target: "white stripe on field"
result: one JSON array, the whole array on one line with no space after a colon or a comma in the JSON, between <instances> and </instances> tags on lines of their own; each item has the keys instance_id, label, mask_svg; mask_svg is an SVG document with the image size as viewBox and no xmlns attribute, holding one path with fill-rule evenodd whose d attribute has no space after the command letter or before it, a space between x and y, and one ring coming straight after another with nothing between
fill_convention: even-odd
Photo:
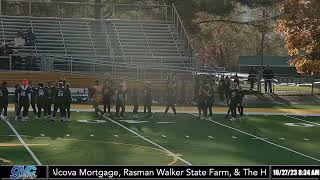
<instances>
[{"instance_id":1,"label":"white stripe on field","mask_svg":"<svg viewBox=\"0 0 320 180\"><path fill-rule=\"evenodd\" d=\"M280 145L267 140L254 135L246 132L229 126L212 120L206 120L209 121L224 127L237 131L243 134L245 134L252 137L256 138L267 143L278 147L289 151L300 155L314 160L320 162L320 159L318 159L314 157L304 154L294 150ZM191 115L198 117L197 116L197 115L191 113Z\"/></svg>"},{"instance_id":2,"label":"white stripe on field","mask_svg":"<svg viewBox=\"0 0 320 180\"><path fill-rule=\"evenodd\" d=\"M35 161L37 164L38 165L42 165L40 161L39 160L28 146L24 141L20 135L12 125L9 121L6 121L4 120L14 133L19 140L21 144L22 144L32 157Z\"/></svg>"},{"instance_id":3,"label":"white stripe on field","mask_svg":"<svg viewBox=\"0 0 320 180\"><path fill-rule=\"evenodd\" d=\"M148 142L152 144L165 151L169 154L174 155L172 156L176 156L176 154L167 149L160 145L154 142L139 134L123 125L119 123L104 115L102 116L107 119L113 123L123 128L139 137ZM177 159L178 159L187 164L188 165L192 165L191 163L178 156L177 155ZM99 114L101 114L100 112Z\"/></svg>"},{"instance_id":4,"label":"white stripe on field","mask_svg":"<svg viewBox=\"0 0 320 180\"><path fill-rule=\"evenodd\" d=\"M320 124L310 121L309 121L295 117L289 116L290 115L285 115L285 117L287 117L300 121L309 123L320 126Z\"/></svg>"}]
</instances>

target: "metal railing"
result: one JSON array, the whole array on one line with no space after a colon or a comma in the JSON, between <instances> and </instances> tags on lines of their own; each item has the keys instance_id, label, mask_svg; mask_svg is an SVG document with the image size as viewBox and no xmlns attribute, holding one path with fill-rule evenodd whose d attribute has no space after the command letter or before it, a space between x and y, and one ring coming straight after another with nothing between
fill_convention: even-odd
<instances>
[{"instance_id":1,"label":"metal railing","mask_svg":"<svg viewBox=\"0 0 320 180\"><path fill-rule=\"evenodd\" d=\"M111 18L116 19L120 19L141 20L157 20L168 21L170 16L168 9L172 7L168 5L153 5L133 4L112 4L112 14Z\"/></svg>"},{"instance_id":2,"label":"metal railing","mask_svg":"<svg viewBox=\"0 0 320 180\"><path fill-rule=\"evenodd\" d=\"M190 54L190 56L193 56L193 46L192 46L190 38L185 28L184 24L181 19L179 14L174 4L172 4L172 20L174 24L176 29L180 35L180 37L183 42L185 47Z\"/></svg>"},{"instance_id":3,"label":"metal railing","mask_svg":"<svg viewBox=\"0 0 320 180\"><path fill-rule=\"evenodd\" d=\"M320 95L320 77L306 76L298 76L287 74L274 74L274 76L271 81L272 88L272 92L275 94L280 95L288 95L286 96L295 95ZM246 89L250 89L256 91L257 91L259 78L259 74L251 74L250 78L249 75L244 75L240 78L241 86ZM266 92L270 92L269 85L265 82L267 82L265 78L262 78L261 82L262 86L262 93L264 93L266 88ZM233 75L230 76L233 77Z\"/></svg>"}]
</instances>

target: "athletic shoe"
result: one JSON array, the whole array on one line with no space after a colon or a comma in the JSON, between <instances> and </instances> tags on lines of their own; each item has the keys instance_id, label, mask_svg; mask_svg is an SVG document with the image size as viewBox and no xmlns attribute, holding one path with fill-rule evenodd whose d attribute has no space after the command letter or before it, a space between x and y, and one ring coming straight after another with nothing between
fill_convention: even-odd
<instances>
[{"instance_id":1,"label":"athletic shoe","mask_svg":"<svg viewBox=\"0 0 320 180\"><path fill-rule=\"evenodd\" d=\"M65 117L64 120L66 122L70 122L71 121L70 118Z\"/></svg>"},{"instance_id":2,"label":"athletic shoe","mask_svg":"<svg viewBox=\"0 0 320 180\"><path fill-rule=\"evenodd\" d=\"M41 118L37 116L36 115L35 119L38 120Z\"/></svg>"},{"instance_id":3,"label":"athletic shoe","mask_svg":"<svg viewBox=\"0 0 320 180\"><path fill-rule=\"evenodd\" d=\"M28 121L28 118L27 117L23 117L22 116L21 121Z\"/></svg>"},{"instance_id":4,"label":"athletic shoe","mask_svg":"<svg viewBox=\"0 0 320 180\"><path fill-rule=\"evenodd\" d=\"M207 118L207 120L212 121L213 119L214 118L211 117Z\"/></svg>"},{"instance_id":5,"label":"athletic shoe","mask_svg":"<svg viewBox=\"0 0 320 180\"><path fill-rule=\"evenodd\" d=\"M205 120L207 118L203 116L202 115L201 120Z\"/></svg>"},{"instance_id":6,"label":"athletic shoe","mask_svg":"<svg viewBox=\"0 0 320 180\"><path fill-rule=\"evenodd\" d=\"M15 116L15 121L18 121L19 119L19 117L17 116Z\"/></svg>"},{"instance_id":7,"label":"athletic shoe","mask_svg":"<svg viewBox=\"0 0 320 180\"><path fill-rule=\"evenodd\" d=\"M230 121L235 121L237 119L235 118L231 118Z\"/></svg>"}]
</instances>

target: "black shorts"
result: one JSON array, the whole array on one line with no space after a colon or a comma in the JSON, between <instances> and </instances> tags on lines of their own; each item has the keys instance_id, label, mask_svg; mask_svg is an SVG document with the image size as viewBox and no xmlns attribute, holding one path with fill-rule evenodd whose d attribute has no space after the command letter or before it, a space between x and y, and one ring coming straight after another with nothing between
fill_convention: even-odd
<instances>
[{"instance_id":1,"label":"black shorts","mask_svg":"<svg viewBox=\"0 0 320 180\"><path fill-rule=\"evenodd\" d=\"M111 104L112 99L110 95L104 95L103 98L103 104L106 105Z\"/></svg>"}]
</instances>

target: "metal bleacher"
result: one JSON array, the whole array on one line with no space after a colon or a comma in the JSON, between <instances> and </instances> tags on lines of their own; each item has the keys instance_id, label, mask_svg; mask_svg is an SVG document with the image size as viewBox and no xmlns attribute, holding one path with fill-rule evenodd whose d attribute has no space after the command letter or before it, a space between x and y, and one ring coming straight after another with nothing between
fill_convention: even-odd
<instances>
[{"instance_id":1,"label":"metal bleacher","mask_svg":"<svg viewBox=\"0 0 320 180\"><path fill-rule=\"evenodd\" d=\"M181 20L175 7L171 5L172 11L170 15L167 10L166 18L161 20L139 20L119 19L115 18L107 19L74 18L48 17L20 16L14 16L0 15L1 22L0 39L1 41L11 45L13 49L17 49L21 56L28 56L32 50L39 59L39 69L43 71L64 71L81 73L110 74L121 77L140 78L145 78L160 77L166 78L165 74L171 71L177 71L190 73L196 69L193 64L194 57L192 51L192 45ZM14 47L13 42L17 32L20 30L27 32L28 28L32 30L36 37L36 42L34 46L26 46Z\"/></svg>"}]
</instances>

